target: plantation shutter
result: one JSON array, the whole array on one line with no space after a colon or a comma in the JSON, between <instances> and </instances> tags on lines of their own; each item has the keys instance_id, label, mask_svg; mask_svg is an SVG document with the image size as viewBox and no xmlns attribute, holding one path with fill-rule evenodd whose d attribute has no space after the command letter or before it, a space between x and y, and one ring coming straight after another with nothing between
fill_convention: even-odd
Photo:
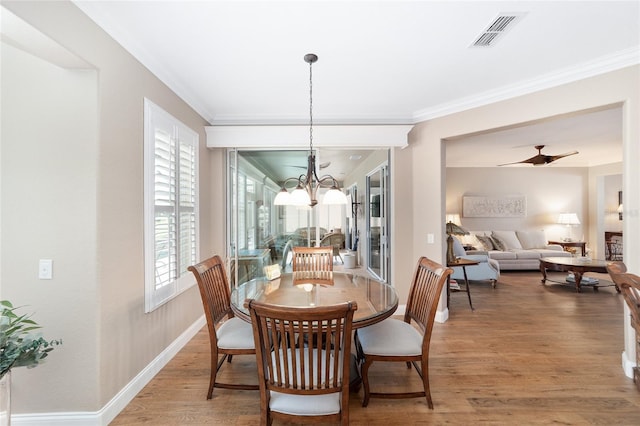
<instances>
[{"instance_id":1,"label":"plantation shutter","mask_svg":"<svg viewBox=\"0 0 640 426\"><path fill-rule=\"evenodd\" d=\"M149 312L156 308L195 283L187 269L189 265L195 264L198 257L197 224L198 203L197 180L197 164L198 134L152 103L145 99L145 311Z\"/></svg>"}]
</instances>

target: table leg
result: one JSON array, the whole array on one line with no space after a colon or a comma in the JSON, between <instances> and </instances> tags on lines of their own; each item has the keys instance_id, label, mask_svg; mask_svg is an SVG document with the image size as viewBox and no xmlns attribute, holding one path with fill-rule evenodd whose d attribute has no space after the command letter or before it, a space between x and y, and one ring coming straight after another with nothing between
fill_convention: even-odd
<instances>
[{"instance_id":1,"label":"table leg","mask_svg":"<svg viewBox=\"0 0 640 426\"><path fill-rule=\"evenodd\" d=\"M542 279L541 280L542 284L545 284L546 280L546 269L545 267L541 262L540 269L542 275Z\"/></svg>"},{"instance_id":2,"label":"table leg","mask_svg":"<svg viewBox=\"0 0 640 426\"><path fill-rule=\"evenodd\" d=\"M472 310L474 310L471 299L470 293L470 289L469 282L467 277L466 268L465 266L462 266L464 278L465 280L466 290L468 297L469 303Z\"/></svg>"},{"instance_id":3,"label":"table leg","mask_svg":"<svg viewBox=\"0 0 640 426\"><path fill-rule=\"evenodd\" d=\"M446 298L447 305L447 309L449 309L450 293L450 277L448 277L447 280L446 288L447 292L447 300Z\"/></svg>"},{"instance_id":4,"label":"table leg","mask_svg":"<svg viewBox=\"0 0 640 426\"><path fill-rule=\"evenodd\" d=\"M583 273L574 271L574 276L575 280L576 290L577 292L581 292L581 285L580 287L582 276L582 274Z\"/></svg>"}]
</instances>

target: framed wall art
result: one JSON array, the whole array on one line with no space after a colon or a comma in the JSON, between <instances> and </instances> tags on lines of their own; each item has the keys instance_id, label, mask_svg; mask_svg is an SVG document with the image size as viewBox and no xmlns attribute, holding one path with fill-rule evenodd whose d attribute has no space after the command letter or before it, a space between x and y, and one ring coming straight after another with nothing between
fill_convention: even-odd
<instances>
[{"instance_id":1,"label":"framed wall art","mask_svg":"<svg viewBox=\"0 0 640 426\"><path fill-rule=\"evenodd\" d=\"M463 216L471 218L503 218L526 217L526 197L522 195L511 195L507 196L463 196Z\"/></svg>"}]
</instances>

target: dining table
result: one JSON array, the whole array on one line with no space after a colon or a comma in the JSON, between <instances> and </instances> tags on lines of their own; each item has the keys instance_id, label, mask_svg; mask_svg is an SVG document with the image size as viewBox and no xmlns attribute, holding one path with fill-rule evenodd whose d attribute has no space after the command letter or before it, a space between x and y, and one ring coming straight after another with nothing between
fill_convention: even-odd
<instances>
[{"instance_id":1,"label":"dining table","mask_svg":"<svg viewBox=\"0 0 640 426\"><path fill-rule=\"evenodd\" d=\"M244 305L245 299L254 299L261 302L286 307L303 307L326 306L354 300L358 307L354 314L353 321L353 329L363 327L377 323L391 316L396 311L398 304L398 296L393 286L369 277L342 272L323 271L319 272L298 271L294 272L283 273L277 278L270 280L265 277L254 278L236 287L231 294L231 307L234 314L245 321L250 322L250 314Z\"/></svg>"}]
</instances>

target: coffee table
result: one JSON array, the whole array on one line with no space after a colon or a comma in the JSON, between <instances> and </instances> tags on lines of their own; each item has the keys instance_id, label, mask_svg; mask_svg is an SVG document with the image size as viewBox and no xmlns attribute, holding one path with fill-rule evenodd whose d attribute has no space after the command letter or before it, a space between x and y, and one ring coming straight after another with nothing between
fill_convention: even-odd
<instances>
[{"instance_id":1,"label":"coffee table","mask_svg":"<svg viewBox=\"0 0 640 426\"><path fill-rule=\"evenodd\" d=\"M547 280L546 270L565 272L572 272L575 277L575 284L576 292L581 292L581 283L584 272L608 273L606 267L608 262L604 260L591 259L578 257L549 257L540 259L540 270L543 276L542 281L543 285ZM596 292L599 286L600 285L590 285ZM620 293L620 289L616 286L616 290ZM606 285L616 285L614 283Z\"/></svg>"}]
</instances>

